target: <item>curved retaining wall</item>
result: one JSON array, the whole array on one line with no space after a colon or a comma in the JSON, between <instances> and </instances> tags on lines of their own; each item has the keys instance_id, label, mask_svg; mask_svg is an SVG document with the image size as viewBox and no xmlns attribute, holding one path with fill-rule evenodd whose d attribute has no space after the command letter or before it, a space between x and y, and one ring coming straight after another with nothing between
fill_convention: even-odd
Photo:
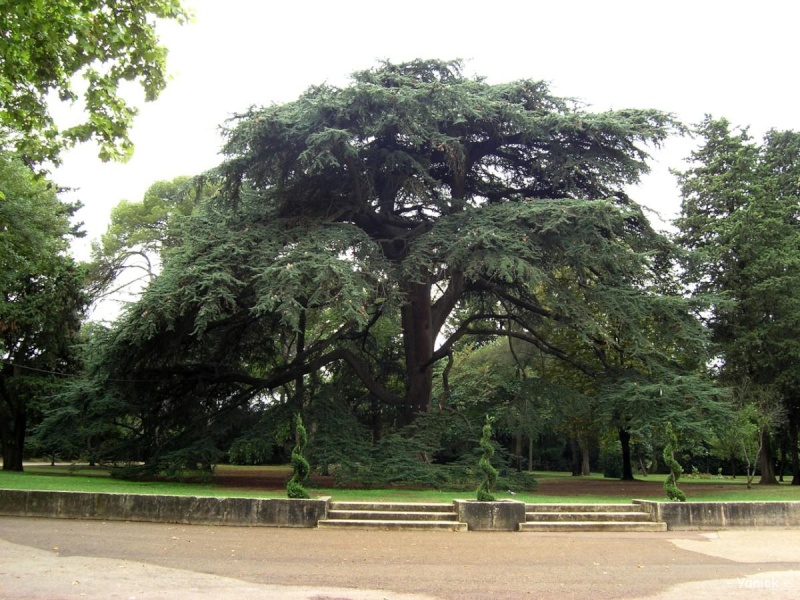
<instances>
[{"instance_id":1,"label":"curved retaining wall","mask_svg":"<svg viewBox=\"0 0 800 600\"><path fill-rule=\"evenodd\" d=\"M656 521L666 522L669 530L725 529L735 527L751 527L755 528L774 527L800 527L800 502L656 502L640 500L634 500L633 502L644 506Z\"/></svg>"},{"instance_id":2,"label":"curved retaining wall","mask_svg":"<svg viewBox=\"0 0 800 600\"><path fill-rule=\"evenodd\" d=\"M175 496L43 491L10 490L0 489L0 516L12 516L161 522L185 524L201 524L239 526L316 527L319 520L327 516L328 498L304 500L296 499L266 499Z\"/></svg>"}]
</instances>

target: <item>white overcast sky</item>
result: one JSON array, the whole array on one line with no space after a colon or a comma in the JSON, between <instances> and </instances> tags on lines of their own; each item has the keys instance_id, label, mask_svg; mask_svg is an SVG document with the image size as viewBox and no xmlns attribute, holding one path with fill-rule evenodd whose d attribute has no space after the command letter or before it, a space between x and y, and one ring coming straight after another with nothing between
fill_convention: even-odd
<instances>
[{"instance_id":1,"label":"white overcast sky","mask_svg":"<svg viewBox=\"0 0 800 600\"><path fill-rule=\"evenodd\" d=\"M199 173L219 163L219 127L229 116L250 106L291 101L310 85L321 83L346 84L349 73L374 66L378 59L409 60L416 58L466 59L466 73L485 76L491 84L526 78L547 80L555 94L581 99L593 109L655 108L671 112L688 124L696 123L708 113L748 127L757 138L770 128L800 130L800 82L798 75L800 4L794 0L725 1L707 0L495 0L491 2L438 0L406 0L402 2L299 0L281 2L262 0L184 0L195 16L186 26L160 26L161 41L169 48L168 69L173 79L156 103L142 104L132 134L137 151L127 164L103 164L89 145L70 151L54 176L58 184L77 189L72 196L85 204L79 215L91 240L106 229L111 209L122 199L137 201L154 181ZM634 193L635 199L671 219L680 206L676 187L666 169L678 166L691 147L689 140L670 142L652 163L653 173Z\"/></svg>"}]
</instances>

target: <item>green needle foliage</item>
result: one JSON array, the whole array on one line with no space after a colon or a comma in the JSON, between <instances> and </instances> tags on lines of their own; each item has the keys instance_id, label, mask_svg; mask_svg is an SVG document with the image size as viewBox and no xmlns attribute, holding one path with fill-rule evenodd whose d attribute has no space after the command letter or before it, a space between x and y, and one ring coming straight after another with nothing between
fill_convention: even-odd
<instances>
[{"instance_id":1,"label":"green needle foliage","mask_svg":"<svg viewBox=\"0 0 800 600\"><path fill-rule=\"evenodd\" d=\"M307 479L310 473L310 466L303 454L308 439L306 430L303 424L302 417L298 414L296 417L296 442L291 455L291 462L293 469L293 473L287 484L287 493L289 498L295 498L304 499L310 497L303 484Z\"/></svg>"},{"instance_id":2,"label":"green needle foliage","mask_svg":"<svg viewBox=\"0 0 800 600\"><path fill-rule=\"evenodd\" d=\"M483 475L483 480L477 490L477 501L490 502L495 500L495 496L490 492L497 480L498 472L491 464L491 459L494 454L494 448L491 442L492 434L492 424L493 420L488 414L482 430L482 435L480 441L480 446L483 452L479 462L479 469Z\"/></svg>"}]
</instances>

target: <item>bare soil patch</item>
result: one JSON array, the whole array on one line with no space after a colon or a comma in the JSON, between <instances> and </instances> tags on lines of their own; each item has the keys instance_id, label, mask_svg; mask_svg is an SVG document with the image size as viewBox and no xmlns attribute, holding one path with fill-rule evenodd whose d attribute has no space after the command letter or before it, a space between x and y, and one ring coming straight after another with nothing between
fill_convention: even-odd
<instances>
[{"instance_id":1,"label":"bare soil patch","mask_svg":"<svg viewBox=\"0 0 800 600\"><path fill-rule=\"evenodd\" d=\"M663 484L661 481L637 479L633 481L623 481L616 479L592 479L580 477L564 477L562 478L540 480L538 492L545 495L564 496L578 496L587 495L608 496L631 499L641 497L664 496ZM691 488L692 496L701 495L706 492L719 492L720 486L716 484L706 484L692 483Z\"/></svg>"},{"instance_id":2,"label":"bare soil patch","mask_svg":"<svg viewBox=\"0 0 800 600\"><path fill-rule=\"evenodd\" d=\"M291 475L291 469L278 467L250 467L246 469L229 469L217 466L213 479L214 485L226 489L235 489L261 491L285 491L286 484ZM333 477L313 474L309 477L317 487L334 487Z\"/></svg>"}]
</instances>

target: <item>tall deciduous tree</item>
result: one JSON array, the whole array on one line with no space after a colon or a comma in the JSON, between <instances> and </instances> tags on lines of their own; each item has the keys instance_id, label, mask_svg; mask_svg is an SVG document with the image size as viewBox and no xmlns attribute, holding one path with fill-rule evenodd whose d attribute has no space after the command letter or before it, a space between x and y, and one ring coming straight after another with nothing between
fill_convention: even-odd
<instances>
[{"instance_id":1,"label":"tall deciduous tree","mask_svg":"<svg viewBox=\"0 0 800 600\"><path fill-rule=\"evenodd\" d=\"M35 176L28 167L5 155L0 155L0 290L0 438L4 470L22 470L23 451L28 424L28 416L42 396L52 393L58 378L54 373L64 373L73 368L72 346L79 327L86 300L83 290L84 272L67 254L69 239L77 233L69 220L77 207L60 202L53 185Z\"/></svg>"},{"instance_id":2,"label":"tall deciduous tree","mask_svg":"<svg viewBox=\"0 0 800 600\"><path fill-rule=\"evenodd\" d=\"M92 274L93 294L96 300L118 292L123 288L135 287L138 292L155 277L160 268L163 251L179 245L178 230L174 223L181 218L190 215L202 201L213 197L215 190L201 177L180 176L168 181L157 181L149 187L141 200L135 202L124 200L112 209L110 223L107 230L100 239L92 244Z\"/></svg>"},{"instance_id":3,"label":"tall deciduous tree","mask_svg":"<svg viewBox=\"0 0 800 600\"><path fill-rule=\"evenodd\" d=\"M653 309L656 295L647 289L660 279L671 253L670 243L651 229L641 210L623 191L646 170L647 146L661 142L675 126L669 115L653 110L625 110L595 113L551 94L543 82L529 81L492 85L463 75L460 62L416 61L356 73L349 87L314 86L294 102L252 110L236 119L228 133L225 161L217 171L223 187L219 200L207 203L182 225L183 244L168 253L164 270L115 331L108 364L126 378L159 380L190 402L198 401L192 387L214 383L226 403L242 402L281 386L301 387L304 378L333 365L345 365L366 390L404 424L430 408L434 365L448 356L455 343L470 337L515 336L587 373L605 369L619 349L619 323L627 323L628 356L650 350L636 324ZM378 368L373 343L379 337L402 346L402 376ZM559 347L557 331L570 331L582 351Z\"/></svg>"},{"instance_id":4,"label":"tall deciduous tree","mask_svg":"<svg viewBox=\"0 0 800 600\"><path fill-rule=\"evenodd\" d=\"M800 177L800 133L770 131L761 145L754 143L746 131L736 131L726 120L707 117L697 128L703 144L692 156L693 166L678 175L683 197L682 212L677 224L680 230L679 241L691 251L686 267L686 280L697 293L711 293L716 298L707 318L720 360L720 377L729 385L750 389L757 385L781 395L790 417L796 483L800 483L797 455L797 385L800 380L800 327L797 317L800 312ZM761 458L761 483L776 483L771 433L764 430Z\"/></svg>"},{"instance_id":5,"label":"tall deciduous tree","mask_svg":"<svg viewBox=\"0 0 800 600\"><path fill-rule=\"evenodd\" d=\"M95 0L34 0L30 1L5 1L0 4L0 118L0 133L3 145L14 147L26 161L38 163L45 159L55 161L63 147L78 141L96 140L100 148L100 156L103 160L128 158L132 150L128 132L136 111L120 93L120 84L126 81L137 81L144 90L146 100L155 100L166 84L165 62L167 50L159 44L154 22L158 19L173 19L181 21L187 16L178 0L144 0L117 2L99 2ZM81 94L87 120L61 131L55 122L48 107L52 94L62 101L74 102ZM76 76L84 78L85 88L76 85Z\"/></svg>"}]
</instances>

